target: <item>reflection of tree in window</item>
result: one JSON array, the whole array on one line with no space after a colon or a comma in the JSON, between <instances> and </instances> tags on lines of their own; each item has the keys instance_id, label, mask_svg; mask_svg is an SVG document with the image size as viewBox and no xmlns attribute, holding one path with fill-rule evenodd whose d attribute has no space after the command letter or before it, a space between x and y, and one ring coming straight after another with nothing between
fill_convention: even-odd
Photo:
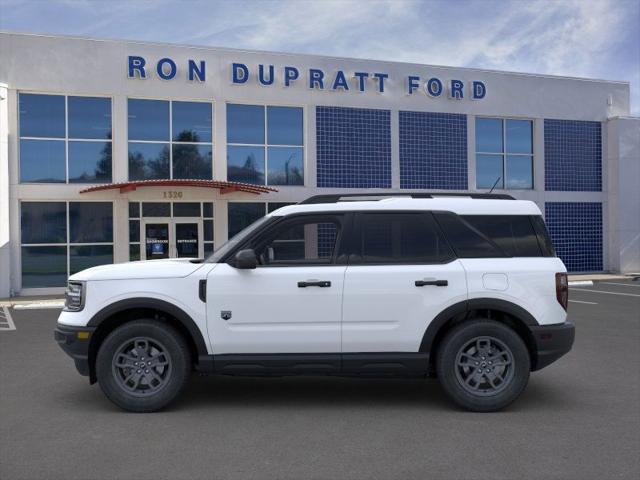
<instances>
[{"instance_id":1,"label":"reflection of tree in window","mask_svg":"<svg viewBox=\"0 0 640 480\"><path fill-rule=\"evenodd\" d=\"M145 159L143 154L138 151L129 151L129 166L130 172L129 174L131 179L159 179L168 178L169 168L169 147L164 145L157 158Z\"/></svg>"},{"instance_id":2,"label":"reflection of tree in window","mask_svg":"<svg viewBox=\"0 0 640 480\"><path fill-rule=\"evenodd\" d=\"M253 152L245 157L243 165L241 167L229 165L228 168L228 177L232 178L236 181L246 183L264 183L264 174L258 170L258 163Z\"/></svg>"},{"instance_id":3,"label":"reflection of tree in window","mask_svg":"<svg viewBox=\"0 0 640 480\"><path fill-rule=\"evenodd\" d=\"M303 185L303 174L301 168L295 164L297 155L293 153L288 156L288 157L284 164L284 170L279 172L270 173L269 178L269 184L276 185ZM295 165L291 165L292 161Z\"/></svg>"},{"instance_id":4,"label":"reflection of tree in window","mask_svg":"<svg viewBox=\"0 0 640 480\"><path fill-rule=\"evenodd\" d=\"M212 179L212 173L210 153L209 149L209 155L203 155L200 150L200 146L194 144L182 143L173 145L173 178L184 179ZM189 130L184 130L176 137L176 142L200 142L200 138L196 132Z\"/></svg>"}]
</instances>

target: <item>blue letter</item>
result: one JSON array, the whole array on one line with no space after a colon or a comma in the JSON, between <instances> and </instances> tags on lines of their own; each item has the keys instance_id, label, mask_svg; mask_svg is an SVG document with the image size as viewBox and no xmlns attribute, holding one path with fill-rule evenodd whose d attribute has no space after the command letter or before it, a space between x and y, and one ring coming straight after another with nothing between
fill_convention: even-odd
<instances>
[{"instance_id":1,"label":"blue letter","mask_svg":"<svg viewBox=\"0 0 640 480\"><path fill-rule=\"evenodd\" d=\"M419 83L416 83L420 80L420 76L408 76L408 95L412 95L415 90L419 87Z\"/></svg>"},{"instance_id":2,"label":"blue letter","mask_svg":"<svg viewBox=\"0 0 640 480\"><path fill-rule=\"evenodd\" d=\"M146 78L145 66L146 62L144 58L139 56L128 56L128 78L135 78L135 72L138 72L139 78L144 79Z\"/></svg>"},{"instance_id":3,"label":"blue letter","mask_svg":"<svg viewBox=\"0 0 640 480\"><path fill-rule=\"evenodd\" d=\"M291 81L298 79L299 75L299 72L297 68L293 67L285 66L284 69L284 85L289 88Z\"/></svg>"},{"instance_id":4,"label":"blue letter","mask_svg":"<svg viewBox=\"0 0 640 480\"><path fill-rule=\"evenodd\" d=\"M318 69L309 69L309 88L315 88L316 85L318 85L319 89L323 89L324 87L323 79L324 75L323 71Z\"/></svg>"},{"instance_id":5,"label":"blue letter","mask_svg":"<svg viewBox=\"0 0 640 480\"><path fill-rule=\"evenodd\" d=\"M475 99L481 99L485 97L486 93L486 87L484 83L480 81L474 81L473 84L473 91L472 98Z\"/></svg>"},{"instance_id":6,"label":"blue letter","mask_svg":"<svg viewBox=\"0 0 640 480\"><path fill-rule=\"evenodd\" d=\"M249 77L249 70L245 64L237 63L232 63L232 82L237 84L241 84L246 83ZM242 73L242 75L239 75L240 70Z\"/></svg>"},{"instance_id":7,"label":"blue letter","mask_svg":"<svg viewBox=\"0 0 640 480\"><path fill-rule=\"evenodd\" d=\"M163 58L158 61L157 66L157 73L160 78L164 80L170 80L174 78L177 72L177 68L175 62L169 58ZM165 74L163 68L165 64L168 64L170 68L169 73Z\"/></svg>"},{"instance_id":8,"label":"blue letter","mask_svg":"<svg viewBox=\"0 0 640 480\"><path fill-rule=\"evenodd\" d=\"M265 85L269 85L273 84L274 80L274 67L273 65L269 65L269 79L265 81L264 74L264 65L260 64L259 67L259 80L260 84Z\"/></svg>"},{"instance_id":9,"label":"blue letter","mask_svg":"<svg viewBox=\"0 0 640 480\"><path fill-rule=\"evenodd\" d=\"M463 99L464 95L463 94L463 90L464 84L462 81L458 80L451 80L450 86L449 97L453 99Z\"/></svg>"},{"instance_id":10,"label":"blue letter","mask_svg":"<svg viewBox=\"0 0 640 480\"><path fill-rule=\"evenodd\" d=\"M388 74L380 73L375 73L374 72L373 77L377 78L379 82L379 92L382 93L384 92L384 79L388 78Z\"/></svg>"},{"instance_id":11,"label":"blue letter","mask_svg":"<svg viewBox=\"0 0 640 480\"><path fill-rule=\"evenodd\" d=\"M364 93L365 89L365 81L367 77L368 79L368 73L366 72L355 72L354 75L359 81L358 85L359 87L359 91Z\"/></svg>"},{"instance_id":12,"label":"blue letter","mask_svg":"<svg viewBox=\"0 0 640 480\"><path fill-rule=\"evenodd\" d=\"M425 84L425 89L426 93L432 97L437 97L441 95L443 88L442 82L437 78L433 77L428 80Z\"/></svg>"},{"instance_id":13,"label":"blue letter","mask_svg":"<svg viewBox=\"0 0 640 480\"><path fill-rule=\"evenodd\" d=\"M339 70L338 69L332 88L333 90L337 90L339 88L343 88L343 89L348 91L349 87L343 71Z\"/></svg>"},{"instance_id":14,"label":"blue letter","mask_svg":"<svg viewBox=\"0 0 640 480\"><path fill-rule=\"evenodd\" d=\"M199 82L205 82L205 61L202 60L201 59L199 69L195 61L190 59L188 62L188 77L189 81L193 81L196 76Z\"/></svg>"}]
</instances>

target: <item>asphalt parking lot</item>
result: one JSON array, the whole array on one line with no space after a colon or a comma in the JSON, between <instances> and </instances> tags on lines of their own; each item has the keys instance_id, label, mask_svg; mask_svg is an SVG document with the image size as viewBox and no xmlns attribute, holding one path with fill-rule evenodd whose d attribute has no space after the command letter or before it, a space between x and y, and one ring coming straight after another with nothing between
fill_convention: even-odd
<instances>
[{"instance_id":1,"label":"asphalt parking lot","mask_svg":"<svg viewBox=\"0 0 640 480\"><path fill-rule=\"evenodd\" d=\"M97 385L92 386L76 372L70 359L55 344L52 334L58 310L9 310L16 330L0 329L0 479L13 479L315 479L458 479L471 478L508 479L549 478L568 479L639 478L640 466L640 282L612 281L571 289L569 313L578 326L575 348L558 362L533 375L523 396L507 411L489 414L466 413L455 408L444 396L436 381L316 378L251 379L195 376L181 398L166 411L152 414L126 414L108 402Z\"/></svg>"}]
</instances>

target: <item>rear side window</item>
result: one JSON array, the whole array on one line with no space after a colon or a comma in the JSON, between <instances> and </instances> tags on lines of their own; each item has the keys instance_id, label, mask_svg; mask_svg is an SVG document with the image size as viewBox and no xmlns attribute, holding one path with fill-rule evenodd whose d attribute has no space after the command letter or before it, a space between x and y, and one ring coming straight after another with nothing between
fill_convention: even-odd
<instances>
[{"instance_id":1,"label":"rear side window","mask_svg":"<svg viewBox=\"0 0 640 480\"><path fill-rule=\"evenodd\" d=\"M555 257L556 255L551 238L550 237L545 224L541 216L531 216L531 221L537 236L539 245L542 252L543 256L548 257Z\"/></svg>"},{"instance_id":2,"label":"rear side window","mask_svg":"<svg viewBox=\"0 0 640 480\"><path fill-rule=\"evenodd\" d=\"M433 218L430 214L422 213L393 213L389 214L375 213L359 214L359 260L354 263L393 264L405 264L444 263L454 259L454 254L437 227Z\"/></svg>"},{"instance_id":3,"label":"rear side window","mask_svg":"<svg viewBox=\"0 0 640 480\"><path fill-rule=\"evenodd\" d=\"M479 258L502 257L506 256L501 249L484 234L454 213L444 212L433 213L435 217L445 234L447 239L455 251L456 255L460 258Z\"/></svg>"},{"instance_id":4,"label":"rear side window","mask_svg":"<svg viewBox=\"0 0 640 480\"><path fill-rule=\"evenodd\" d=\"M496 244L507 256L516 257L538 257L542 256L537 237L529 216L519 215L470 215L461 217L473 227L479 231Z\"/></svg>"}]
</instances>

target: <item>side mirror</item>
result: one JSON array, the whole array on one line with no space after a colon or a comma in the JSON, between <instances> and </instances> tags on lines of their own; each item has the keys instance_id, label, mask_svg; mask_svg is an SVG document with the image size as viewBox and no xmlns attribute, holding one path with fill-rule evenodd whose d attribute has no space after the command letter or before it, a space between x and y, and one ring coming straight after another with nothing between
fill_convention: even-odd
<instances>
[{"instance_id":1,"label":"side mirror","mask_svg":"<svg viewBox=\"0 0 640 480\"><path fill-rule=\"evenodd\" d=\"M258 263L256 255L254 249L244 249L237 252L235 256L235 267L239 269L255 269Z\"/></svg>"}]
</instances>

